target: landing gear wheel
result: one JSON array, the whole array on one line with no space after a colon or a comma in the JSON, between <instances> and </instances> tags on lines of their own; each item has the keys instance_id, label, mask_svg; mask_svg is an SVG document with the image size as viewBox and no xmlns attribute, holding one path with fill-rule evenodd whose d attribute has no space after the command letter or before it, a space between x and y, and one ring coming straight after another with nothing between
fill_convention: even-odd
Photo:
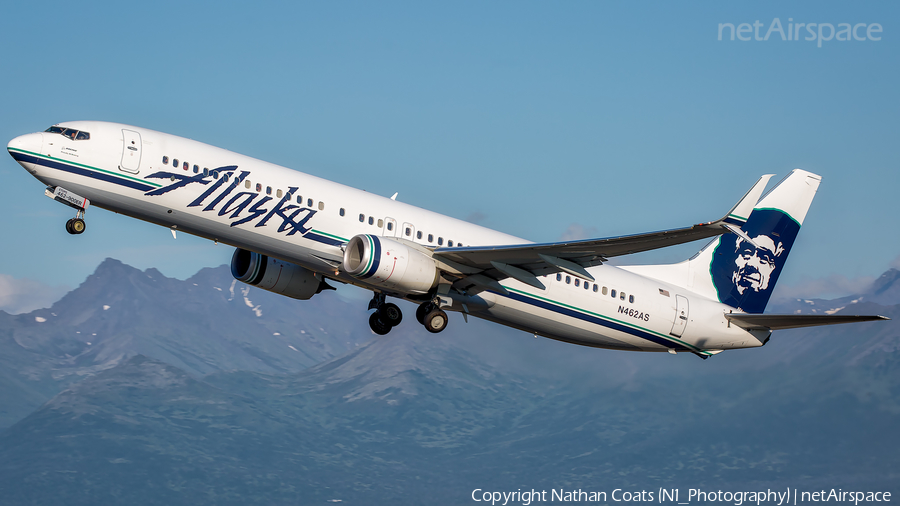
<instances>
[{"instance_id":1,"label":"landing gear wheel","mask_svg":"<svg viewBox=\"0 0 900 506\"><path fill-rule=\"evenodd\" d=\"M385 335L389 333L392 327L384 323L379 317L379 313L375 312L370 315L369 322L370 327L375 334L381 335Z\"/></svg>"},{"instance_id":2,"label":"landing gear wheel","mask_svg":"<svg viewBox=\"0 0 900 506\"><path fill-rule=\"evenodd\" d=\"M438 333L442 331L446 328L448 321L447 313L439 309L434 309L424 316L424 324L427 330L432 333Z\"/></svg>"},{"instance_id":3,"label":"landing gear wheel","mask_svg":"<svg viewBox=\"0 0 900 506\"><path fill-rule=\"evenodd\" d=\"M65 227L67 232L70 234L74 235L75 233L72 228L72 223L75 219L69 219L66 223Z\"/></svg>"},{"instance_id":4,"label":"landing gear wheel","mask_svg":"<svg viewBox=\"0 0 900 506\"><path fill-rule=\"evenodd\" d=\"M391 327L399 325L402 320L402 313L400 309L396 304L390 303L384 303L378 310L376 314L378 314L381 321Z\"/></svg>"},{"instance_id":5,"label":"landing gear wheel","mask_svg":"<svg viewBox=\"0 0 900 506\"><path fill-rule=\"evenodd\" d=\"M70 227L72 232L70 233L77 235L83 233L86 227L85 221L80 218L76 218L72 220L71 219L71 223Z\"/></svg>"},{"instance_id":6,"label":"landing gear wheel","mask_svg":"<svg viewBox=\"0 0 900 506\"><path fill-rule=\"evenodd\" d=\"M433 304L429 302L426 302L421 304L417 307L415 315L416 319L419 323L424 325L424 321L425 315L429 313L434 308Z\"/></svg>"}]
</instances>

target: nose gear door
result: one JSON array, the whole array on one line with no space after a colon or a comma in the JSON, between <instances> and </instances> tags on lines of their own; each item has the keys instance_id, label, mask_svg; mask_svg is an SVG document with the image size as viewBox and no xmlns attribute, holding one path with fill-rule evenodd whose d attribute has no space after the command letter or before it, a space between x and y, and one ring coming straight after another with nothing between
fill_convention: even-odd
<instances>
[{"instance_id":1,"label":"nose gear door","mask_svg":"<svg viewBox=\"0 0 900 506\"><path fill-rule=\"evenodd\" d=\"M123 151L121 163L119 169L123 171L135 174L139 172L141 157L141 138L138 132L123 129Z\"/></svg>"}]
</instances>

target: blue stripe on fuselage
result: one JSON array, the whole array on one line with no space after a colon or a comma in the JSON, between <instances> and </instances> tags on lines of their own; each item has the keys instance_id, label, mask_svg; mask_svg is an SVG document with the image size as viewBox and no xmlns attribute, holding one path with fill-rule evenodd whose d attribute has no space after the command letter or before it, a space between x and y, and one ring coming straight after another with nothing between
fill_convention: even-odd
<instances>
[{"instance_id":1,"label":"blue stripe on fuselage","mask_svg":"<svg viewBox=\"0 0 900 506\"><path fill-rule=\"evenodd\" d=\"M309 239L325 244L333 246L341 246L344 242L320 235L312 232L308 232L307 234L303 235L303 237Z\"/></svg>"},{"instance_id":2,"label":"blue stripe on fuselage","mask_svg":"<svg viewBox=\"0 0 900 506\"><path fill-rule=\"evenodd\" d=\"M44 159L10 150L10 152L14 159L21 162L30 163L75 174L84 176L128 187L146 192L154 189L153 186L135 181L121 178L108 174L88 169L67 164L61 161Z\"/></svg>"},{"instance_id":3,"label":"blue stripe on fuselage","mask_svg":"<svg viewBox=\"0 0 900 506\"><path fill-rule=\"evenodd\" d=\"M550 303L545 301L510 291L508 295L502 295L514 300L564 315L608 328L626 333L655 343L677 351L688 351L692 352L699 351L687 347L677 342L666 339L662 337L621 324Z\"/></svg>"}]
</instances>

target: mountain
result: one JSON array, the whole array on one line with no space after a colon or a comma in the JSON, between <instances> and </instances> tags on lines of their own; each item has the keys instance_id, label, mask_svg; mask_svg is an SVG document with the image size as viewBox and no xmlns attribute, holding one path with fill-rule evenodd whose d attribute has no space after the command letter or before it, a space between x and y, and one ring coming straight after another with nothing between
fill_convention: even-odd
<instances>
[{"instance_id":1,"label":"mountain","mask_svg":"<svg viewBox=\"0 0 900 506\"><path fill-rule=\"evenodd\" d=\"M854 305L862 301L875 303L884 306L888 306L900 304L900 270L891 268L874 281L870 287L862 293L835 299L820 299L816 298L802 299L785 299L773 301L767 309L767 313L826 314L832 314L845 308L855 314L859 314L858 309L854 309Z\"/></svg>"},{"instance_id":2,"label":"mountain","mask_svg":"<svg viewBox=\"0 0 900 506\"><path fill-rule=\"evenodd\" d=\"M326 292L308 301L297 301L238 283L233 279L227 266L202 270L188 280L167 278L154 268L142 271L108 258L78 287L49 308L18 315L0 314L0 387L11 400L0 408L0 427L5 427L29 413L68 385L138 354L158 359L198 377L211 372L235 369L275 373L297 371L344 353L372 337L371 332L361 332L359 325L345 317L346 313L362 314L359 308L341 300L334 292Z\"/></svg>"},{"instance_id":3,"label":"mountain","mask_svg":"<svg viewBox=\"0 0 900 506\"><path fill-rule=\"evenodd\" d=\"M513 491L518 489L649 490L672 487L731 490L800 489L883 490L898 493L900 398L900 306L858 302L860 311L889 315L893 321L776 332L765 348L726 352L704 361L690 354L643 354L590 349L551 341L474 319L467 324L453 314L446 332L433 336L407 321L386 336L367 340L317 364L290 372L217 368L205 375L143 355L132 355L75 383L0 434L0 496L5 504L55 503L64 497L67 504L311 504L340 500L345 504L469 503L473 489ZM345 319L351 332L365 330L365 318ZM345 310L341 298L321 302Z\"/></svg>"}]
</instances>

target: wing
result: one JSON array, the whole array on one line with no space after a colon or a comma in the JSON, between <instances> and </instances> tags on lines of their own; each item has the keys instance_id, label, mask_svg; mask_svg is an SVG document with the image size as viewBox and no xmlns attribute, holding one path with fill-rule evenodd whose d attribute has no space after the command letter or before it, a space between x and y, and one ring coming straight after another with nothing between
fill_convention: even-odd
<instances>
[{"instance_id":1,"label":"wing","mask_svg":"<svg viewBox=\"0 0 900 506\"><path fill-rule=\"evenodd\" d=\"M487 288L506 293L497 281L510 277L540 289L545 287L536 277L557 272L564 272L593 281L594 279L584 268L600 264L613 257L667 247L732 232L752 242L740 228L758 201L771 175L764 175L722 219L683 228L640 234L616 237L552 243L473 247L441 248L434 250L433 257L444 264L442 270L461 277L453 284L456 289Z\"/></svg>"},{"instance_id":2,"label":"wing","mask_svg":"<svg viewBox=\"0 0 900 506\"><path fill-rule=\"evenodd\" d=\"M758 314L730 313L725 315L730 322L745 329L761 329L776 330L836 324L871 321L890 320L886 317L874 315L815 315L793 314L782 315L774 314Z\"/></svg>"}]
</instances>

